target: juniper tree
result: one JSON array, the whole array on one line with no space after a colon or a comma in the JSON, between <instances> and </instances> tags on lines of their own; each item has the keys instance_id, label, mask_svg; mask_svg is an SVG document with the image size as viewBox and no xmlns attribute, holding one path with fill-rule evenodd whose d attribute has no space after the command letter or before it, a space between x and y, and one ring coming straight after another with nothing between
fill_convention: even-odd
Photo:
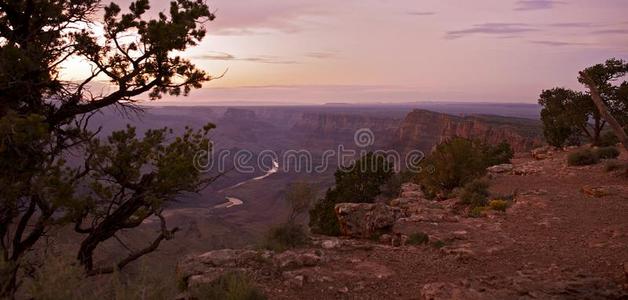
<instances>
[{"instance_id":1,"label":"juniper tree","mask_svg":"<svg viewBox=\"0 0 628 300\"><path fill-rule=\"evenodd\" d=\"M176 230L168 228L161 214L163 204L173 200L179 193L196 191L214 179L205 177L194 167L192 158L195 152L209 147L207 134L214 126L210 124L199 130L187 128L181 137L170 138L174 133L166 128L148 131L140 138L132 126L101 139L97 130L90 131L88 125L90 117L103 108L137 109L137 96L145 94L151 99L157 99L164 95L185 95L213 78L177 54L197 44L205 37L204 23L215 19L207 5L199 0L177 0L171 2L168 10L151 19L146 15L150 8L148 0L136 0L125 10L113 3L103 7L99 0L0 0L0 192L0 298L13 296L19 284L18 279L25 254L35 248L53 226L70 226L83 237L77 246L77 259L89 275L113 272L157 248L162 240L171 238ZM102 266L94 264L93 254L103 242L112 238L121 230L136 228L148 217L158 218L161 229L150 245ZM59 76L61 66L70 59L82 59L92 70L80 81L67 81ZM109 87L103 90L102 81Z\"/></svg>"}]
</instances>

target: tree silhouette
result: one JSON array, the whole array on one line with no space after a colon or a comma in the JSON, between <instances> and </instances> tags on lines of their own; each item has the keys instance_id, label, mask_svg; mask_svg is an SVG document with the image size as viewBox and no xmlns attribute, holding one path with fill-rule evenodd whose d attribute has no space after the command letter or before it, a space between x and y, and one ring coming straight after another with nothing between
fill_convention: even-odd
<instances>
[{"instance_id":1,"label":"tree silhouette","mask_svg":"<svg viewBox=\"0 0 628 300\"><path fill-rule=\"evenodd\" d=\"M176 53L198 44L205 36L204 23L215 19L206 4L199 0L178 0L170 2L168 13L160 12L154 20L146 16L150 8L148 0L136 0L124 12L115 2L103 8L98 0L0 0L0 191L0 298L13 296L19 284L18 279L25 254L34 248L53 226L72 224L76 232L82 235L77 257L88 275L109 273L156 249L162 240L171 238L176 230L167 227L161 211L164 204L184 192L195 192L216 178L203 176L194 166L192 158L196 152L209 147L208 133L214 126L210 124L197 131L187 128L182 136L171 140L172 130L165 128L149 131L140 138L132 126L101 140L97 131L87 130L90 117L105 107L115 107L124 111L139 109L136 97L146 93L150 99L157 99L164 95L185 95L213 78ZM115 236L118 231L138 227L148 217L155 217L161 221L161 230L150 245L104 267L94 265L93 254L101 243ZM59 77L61 66L70 59L81 59L92 71L80 81L66 81ZM79 163L66 161L71 157L79 157Z\"/></svg>"}]
</instances>

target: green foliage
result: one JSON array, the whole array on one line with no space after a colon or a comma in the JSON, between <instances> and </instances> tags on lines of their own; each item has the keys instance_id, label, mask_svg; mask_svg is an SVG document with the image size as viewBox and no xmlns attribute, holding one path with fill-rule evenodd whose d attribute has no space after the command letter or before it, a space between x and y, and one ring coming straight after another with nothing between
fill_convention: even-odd
<instances>
[{"instance_id":1,"label":"green foliage","mask_svg":"<svg viewBox=\"0 0 628 300\"><path fill-rule=\"evenodd\" d=\"M224 275L214 282L209 284L200 285L190 290L190 294L193 299L206 300L260 300L267 299L258 288L256 288L251 280L244 274L236 272L232 272Z\"/></svg>"},{"instance_id":2,"label":"green foliage","mask_svg":"<svg viewBox=\"0 0 628 300\"><path fill-rule=\"evenodd\" d=\"M599 162L599 158L593 150L587 149L583 149L572 152L568 156L568 164L572 166L579 166L596 164Z\"/></svg>"},{"instance_id":3,"label":"green foliage","mask_svg":"<svg viewBox=\"0 0 628 300\"><path fill-rule=\"evenodd\" d=\"M601 147L594 150L595 155L600 159L612 159L617 158L620 154L619 150L616 148L611 146L609 147Z\"/></svg>"},{"instance_id":4,"label":"green foliage","mask_svg":"<svg viewBox=\"0 0 628 300\"><path fill-rule=\"evenodd\" d=\"M475 207L470 210L468 216L474 218L479 218L483 216L485 212L486 208L487 207L481 206L477 206L479 207Z\"/></svg>"},{"instance_id":5,"label":"green foliage","mask_svg":"<svg viewBox=\"0 0 628 300\"><path fill-rule=\"evenodd\" d=\"M546 140L550 145L558 147L564 146L567 141L575 135L580 135L586 129L589 119L596 111L594 106L588 95L578 92L563 88L554 88L554 89L542 91L538 102L543 107L541 111L541 119L543 123L543 130ZM599 119L599 115L595 115Z\"/></svg>"},{"instance_id":6,"label":"green foliage","mask_svg":"<svg viewBox=\"0 0 628 300\"><path fill-rule=\"evenodd\" d=\"M266 249L281 252L286 250L303 246L308 243L308 234L306 228L302 225L289 222L271 228L263 240L262 247Z\"/></svg>"},{"instance_id":7,"label":"green foliage","mask_svg":"<svg viewBox=\"0 0 628 300\"><path fill-rule=\"evenodd\" d=\"M417 233L410 234L406 243L410 245L420 245L427 244L429 241L429 236L425 233L421 232L417 232Z\"/></svg>"},{"instance_id":8,"label":"green foliage","mask_svg":"<svg viewBox=\"0 0 628 300\"><path fill-rule=\"evenodd\" d=\"M607 132L603 134L600 138L600 143L599 141L598 146L603 147L609 147L617 145L619 142L619 140L615 134L611 131L607 131Z\"/></svg>"},{"instance_id":9,"label":"green foliage","mask_svg":"<svg viewBox=\"0 0 628 300\"><path fill-rule=\"evenodd\" d=\"M607 172L611 172L623 169L628 167L628 165L617 160L609 160L605 163L604 170Z\"/></svg>"},{"instance_id":10,"label":"green foliage","mask_svg":"<svg viewBox=\"0 0 628 300\"><path fill-rule=\"evenodd\" d=\"M491 200L488 204L491 209L498 211L506 211L509 205L509 202L505 200L497 199L493 200Z\"/></svg>"},{"instance_id":11,"label":"green foliage","mask_svg":"<svg viewBox=\"0 0 628 300\"><path fill-rule=\"evenodd\" d=\"M419 173L418 177L424 191L428 196L435 196L440 193L447 193L451 191L455 188L463 185L468 182L485 174L487 165L485 160L485 156L483 152L484 146L477 142L462 138L456 137L446 142L439 144L436 148L426 160L423 166L433 166L434 173L427 172L427 171Z\"/></svg>"},{"instance_id":12,"label":"green foliage","mask_svg":"<svg viewBox=\"0 0 628 300\"><path fill-rule=\"evenodd\" d=\"M440 240L437 240L432 243L432 245L433 247L439 249L444 247L448 244L444 241Z\"/></svg>"},{"instance_id":13,"label":"green foliage","mask_svg":"<svg viewBox=\"0 0 628 300\"><path fill-rule=\"evenodd\" d=\"M394 169L393 165L385 159L384 155L377 155L369 152L347 168L339 168L335 174L336 184L334 188L328 190L324 199L319 200L310 211L310 227L313 232L323 234L335 236L340 234L340 230L337 218L335 214L335 205L339 203L371 203L381 192L381 188L393 175Z\"/></svg>"},{"instance_id":14,"label":"green foliage","mask_svg":"<svg viewBox=\"0 0 628 300\"><path fill-rule=\"evenodd\" d=\"M504 141L496 145L486 145L485 156L486 154L486 165L490 166L502 164L510 163L514 155L514 151L509 143Z\"/></svg>"},{"instance_id":15,"label":"green foliage","mask_svg":"<svg viewBox=\"0 0 628 300\"><path fill-rule=\"evenodd\" d=\"M489 185L487 180L481 179L476 179L464 185L459 197L461 204L467 205L472 208L483 207L488 204L488 199L489 195L488 189Z\"/></svg>"},{"instance_id":16,"label":"green foliage","mask_svg":"<svg viewBox=\"0 0 628 300\"><path fill-rule=\"evenodd\" d=\"M133 128L113 133L108 139L100 141L98 134L88 131L90 116L111 105L122 110L137 109L133 104L138 96L146 93L151 100L166 95L185 95L213 78L177 54L199 43L205 35L204 22L215 18L204 1L180 0L171 2L169 9L150 20L149 0L133 1L125 11L113 2L104 7L96 0L59 1L41 0L34 4L27 1L3 1L0 13L0 137L0 229L0 240L13 242L0 244L0 289L0 298L13 298L17 287L14 269L22 265L17 262L27 253L38 246L40 239L56 225L71 225L80 236L77 240L79 250L76 256L88 273L110 273L134 260L117 259L102 268L94 266L92 257L95 250L119 231L132 229L140 225L145 218L160 214L163 205L181 192L192 192L212 181L203 179L193 163L196 152L208 150L207 133L214 125L195 132L187 127L182 135L175 138L172 131L166 129L150 130L140 139ZM61 81L59 66L68 59L83 60L91 69L93 73L75 81ZM161 240L172 238L175 230L168 230L164 224L153 244L158 245ZM93 83L97 80L108 83L110 88L102 89ZM148 253L156 249L150 247L136 252ZM73 163L65 163L70 156Z\"/></svg>"}]
</instances>

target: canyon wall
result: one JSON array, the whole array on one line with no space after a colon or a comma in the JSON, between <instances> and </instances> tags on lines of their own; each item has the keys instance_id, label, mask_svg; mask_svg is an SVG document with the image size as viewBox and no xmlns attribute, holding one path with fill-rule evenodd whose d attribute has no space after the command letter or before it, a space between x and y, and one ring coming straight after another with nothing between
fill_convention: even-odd
<instances>
[{"instance_id":1,"label":"canyon wall","mask_svg":"<svg viewBox=\"0 0 628 300\"><path fill-rule=\"evenodd\" d=\"M495 144L504 141L508 142L516 152L526 151L543 144L543 138L540 121L518 118L483 115L461 116L455 116L423 110L414 110L407 115L396 131L393 146L399 150L404 151L416 149L429 152L436 145L455 136L478 139L491 144Z\"/></svg>"}]
</instances>

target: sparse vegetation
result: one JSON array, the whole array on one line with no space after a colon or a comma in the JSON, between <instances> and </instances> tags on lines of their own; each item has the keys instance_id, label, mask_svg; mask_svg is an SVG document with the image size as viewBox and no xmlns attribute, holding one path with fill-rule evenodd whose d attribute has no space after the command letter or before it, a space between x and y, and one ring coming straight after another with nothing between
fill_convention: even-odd
<instances>
[{"instance_id":1,"label":"sparse vegetation","mask_svg":"<svg viewBox=\"0 0 628 300\"><path fill-rule=\"evenodd\" d=\"M595 155L600 159L613 159L617 158L620 154L619 150L617 148L610 146L612 147L601 147L594 150Z\"/></svg>"},{"instance_id":2,"label":"sparse vegetation","mask_svg":"<svg viewBox=\"0 0 628 300\"><path fill-rule=\"evenodd\" d=\"M619 142L619 140L615 134L611 131L607 131L600 137L600 141L598 145L601 147L607 147L616 146Z\"/></svg>"},{"instance_id":3,"label":"sparse vegetation","mask_svg":"<svg viewBox=\"0 0 628 300\"><path fill-rule=\"evenodd\" d=\"M308 233L304 225L288 222L283 224L272 227L266 235L262 244L262 247L267 249L281 252L290 249L306 245L308 242Z\"/></svg>"},{"instance_id":4,"label":"sparse vegetation","mask_svg":"<svg viewBox=\"0 0 628 300\"><path fill-rule=\"evenodd\" d=\"M429 236L425 233L421 232L417 232L417 233L410 234L408 237L407 244L412 245L421 245L428 244L429 240Z\"/></svg>"},{"instance_id":5,"label":"sparse vegetation","mask_svg":"<svg viewBox=\"0 0 628 300\"><path fill-rule=\"evenodd\" d=\"M236 272L232 272L224 275L214 282L212 283L196 286L189 291L193 299L206 300L217 300L221 299L228 300L262 300L267 298L263 294L253 283L249 277L242 273Z\"/></svg>"},{"instance_id":6,"label":"sparse vegetation","mask_svg":"<svg viewBox=\"0 0 628 300\"><path fill-rule=\"evenodd\" d=\"M493 200L492 199L489 203L489 207L494 210L505 212L509 205L509 202L505 200L497 199Z\"/></svg>"},{"instance_id":7,"label":"sparse vegetation","mask_svg":"<svg viewBox=\"0 0 628 300\"><path fill-rule=\"evenodd\" d=\"M418 176L418 180L422 187L427 197L435 197L440 194L446 196L450 194L454 189L462 186L475 179L480 178L486 174L486 168L494 164L504 163L509 162L512 157L512 148L506 143L502 143L496 146L490 146L477 141L457 137L437 146L435 150L422 165L426 166L430 166L435 172L421 172Z\"/></svg>"},{"instance_id":8,"label":"sparse vegetation","mask_svg":"<svg viewBox=\"0 0 628 300\"><path fill-rule=\"evenodd\" d=\"M607 172L611 172L621 170L627 167L626 164L621 162L617 160L609 160L605 163L604 170Z\"/></svg>"},{"instance_id":9,"label":"sparse vegetation","mask_svg":"<svg viewBox=\"0 0 628 300\"><path fill-rule=\"evenodd\" d=\"M589 149L583 149L572 152L568 156L568 164L572 166L580 166L596 164L599 162L599 158L593 150Z\"/></svg>"},{"instance_id":10,"label":"sparse vegetation","mask_svg":"<svg viewBox=\"0 0 628 300\"><path fill-rule=\"evenodd\" d=\"M349 202L360 203L371 203L381 192L381 187L390 179L394 172L394 166L382 155L377 155L372 153L368 153L353 164L346 168L339 168L335 174L336 183L335 187L328 190L324 199L320 200L310 211L310 227L313 232L328 235L340 235L340 230L337 218L334 210L337 203Z\"/></svg>"},{"instance_id":11,"label":"sparse vegetation","mask_svg":"<svg viewBox=\"0 0 628 300\"><path fill-rule=\"evenodd\" d=\"M483 206L479 206L473 208L469 211L468 216L474 218L478 218L483 216L486 209L487 208Z\"/></svg>"},{"instance_id":12,"label":"sparse vegetation","mask_svg":"<svg viewBox=\"0 0 628 300\"><path fill-rule=\"evenodd\" d=\"M489 184L487 180L481 179L475 179L464 186L460 194L460 203L468 206L472 209L479 207L485 207L488 203L488 199L490 194L488 190Z\"/></svg>"}]
</instances>

